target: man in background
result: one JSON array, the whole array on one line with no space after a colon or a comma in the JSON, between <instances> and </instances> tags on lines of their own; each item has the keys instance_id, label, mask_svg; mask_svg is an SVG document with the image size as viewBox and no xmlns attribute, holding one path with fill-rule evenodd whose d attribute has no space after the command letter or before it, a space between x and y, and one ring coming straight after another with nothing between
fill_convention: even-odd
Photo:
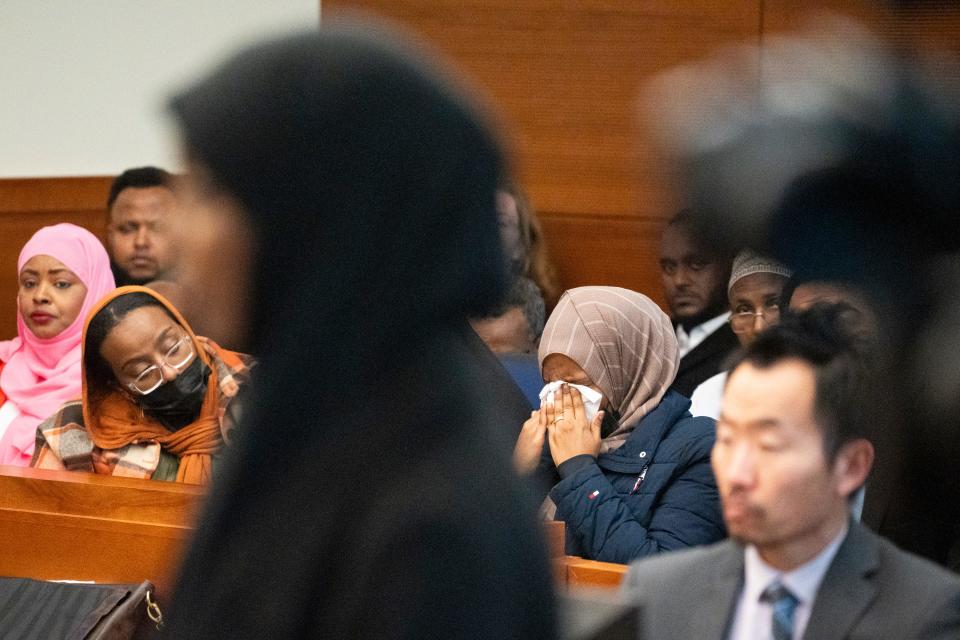
<instances>
[{"instance_id":1,"label":"man in background","mask_svg":"<svg viewBox=\"0 0 960 640\"><path fill-rule=\"evenodd\" d=\"M536 354L539 341L545 322L545 304L539 288L533 281L525 277L519 277L515 281L504 301L486 317L470 319L474 329L494 353Z\"/></svg>"},{"instance_id":2,"label":"man in background","mask_svg":"<svg viewBox=\"0 0 960 640\"><path fill-rule=\"evenodd\" d=\"M117 285L143 285L156 279L169 279L175 263L175 253L170 234L171 218L178 204L173 182L173 176L165 170L155 167L140 167L126 170L115 179L110 189L107 204L109 219L107 230L107 248L111 258L111 265Z\"/></svg>"},{"instance_id":3,"label":"man in background","mask_svg":"<svg viewBox=\"0 0 960 640\"><path fill-rule=\"evenodd\" d=\"M728 287L730 325L741 346L747 346L766 329L777 324L781 316L781 308L787 305L783 294L790 281L792 273L788 267L772 259L744 249L734 260ZM698 386L691 395L691 413L695 416L707 416L715 419L719 418L728 371L724 369Z\"/></svg>"},{"instance_id":4,"label":"man in background","mask_svg":"<svg viewBox=\"0 0 960 640\"><path fill-rule=\"evenodd\" d=\"M688 397L698 385L720 372L724 360L739 344L729 325L729 311L727 307L727 285L730 274L732 257L712 249L694 226L691 212L685 210L676 215L669 223L662 236L660 251L661 277L671 317L675 325L681 359L678 373L671 388Z\"/></svg>"},{"instance_id":5,"label":"man in background","mask_svg":"<svg viewBox=\"0 0 960 640\"><path fill-rule=\"evenodd\" d=\"M470 322L473 328L490 350L495 353L522 391L532 407L539 408L539 392L543 385L537 354L538 345L545 323L545 301L538 286L530 279L522 276L517 278L503 302L486 317L472 318Z\"/></svg>"},{"instance_id":6,"label":"man in background","mask_svg":"<svg viewBox=\"0 0 960 640\"><path fill-rule=\"evenodd\" d=\"M818 307L787 319L757 336L732 370L726 388L712 459L730 541L633 565L624 584L627 597L641 604L649 638L691 638L743 640L756 638L837 640L849 638L960 638L960 579L940 567L900 549L849 518L849 501L867 479L875 457L871 431L876 426L867 408L875 395L873 361L845 306Z\"/></svg>"}]
</instances>

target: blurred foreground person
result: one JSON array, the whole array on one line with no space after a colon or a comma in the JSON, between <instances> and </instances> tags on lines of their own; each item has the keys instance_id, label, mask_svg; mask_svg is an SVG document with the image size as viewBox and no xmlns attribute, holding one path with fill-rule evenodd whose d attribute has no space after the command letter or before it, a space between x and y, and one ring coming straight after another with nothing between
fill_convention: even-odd
<instances>
[{"instance_id":1,"label":"blurred foreground person","mask_svg":"<svg viewBox=\"0 0 960 640\"><path fill-rule=\"evenodd\" d=\"M681 639L751 640L759 638L836 640L860 638L960 638L960 578L923 559L903 551L850 519L848 502L867 479L875 456L869 433L874 426L861 409L876 393L869 354L864 352L857 329L846 327L848 306L817 308L787 319L758 336L732 370L726 388L712 459L730 540L710 547L633 564L625 582L625 595L641 603L648 637L660 640Z\"/></svg>"},{"instance_id":2,"label":"blurred foreground person","mask_svg":"<svg viewBox=\"0 0 960 640\"><path fill-rule=\"evenodd\" d=\"M503 164L497 146L466 100L387 32L358 26L339 26L265 42L243 52L174 100L190 164L190 235L184 238L184 287L206 293L212 330L230 345L247 344L260 361L254 390L185 562L166 631L169 638L553 638L551 577L532 508L510 470L509 447L496 430L508 417L505 402L491 401L486 364L476 356L478 346L506 376L465 321L498 301L508 284L494 201Z\"/></svg>"},{"instance_id":3,"label":"blurred foreground person","mask_svg":"<svg viewBox=\"0 0 960 640\"><path fill-rule=\"evenodd\" d=\"M885 350L878 366L887 375L876 383L883 388L868 410L883 428L876 441L878 465L868 488L864 519L903 548L960 569L960 393L960 295L960 225L960 99L960 63L954 54L887 44L855 22L833 17L813 23L805 32L764 36L761 52L751 45L726 50L708 61L670 71L653 84L649 102L666 150L676 157L685 203L697 212L701 225L716 230L715 241L730 246L752 246L788 264L802 281L828 282L858 291L871 303L878 340ZM871 496L890 496L879 512L870 507Z\"/></svg>"}]
</instances>

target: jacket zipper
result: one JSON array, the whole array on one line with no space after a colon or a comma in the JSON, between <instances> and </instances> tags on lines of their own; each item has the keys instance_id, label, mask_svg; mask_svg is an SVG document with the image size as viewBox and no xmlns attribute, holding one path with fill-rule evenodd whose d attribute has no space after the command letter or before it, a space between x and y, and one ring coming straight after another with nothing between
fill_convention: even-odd
<instances>
[{"instance_id":1,"label":"jacket zipper","mask_svg":"<svg viewBox=\"0 0 960 640\"><path fill-rule=\"evenodd\" d=\"M643 482L645 478L649 465L645 465L638 476L634 486L630 493L631 495L636 493L639 489Z\"/></svg>"}]
</instances>

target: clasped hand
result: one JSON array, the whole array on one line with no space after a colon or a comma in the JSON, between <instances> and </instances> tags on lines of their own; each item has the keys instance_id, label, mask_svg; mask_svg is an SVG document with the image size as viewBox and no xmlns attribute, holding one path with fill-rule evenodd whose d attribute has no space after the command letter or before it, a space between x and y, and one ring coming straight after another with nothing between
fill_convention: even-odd
<instances>
[{"instance_id":1,"label":"clasped hand","mask_svg":"<svg viewBox=\"0 0 960 640\"><path fill-rule=\"evenodd\" d=\"M565 384L555 394L553 402L545 402L540 410L532 412L530 418L524 423L514 451L514 463L518 473L525 474L532 472L536 467L540 457L545 436L549 440L551 454L556 467L575 456L585 454L595 457L599 454L601 441L600 430L604 411L599 411L592 421L588 421L582 399L578 390Z\"/></svg>"}]
</instances>

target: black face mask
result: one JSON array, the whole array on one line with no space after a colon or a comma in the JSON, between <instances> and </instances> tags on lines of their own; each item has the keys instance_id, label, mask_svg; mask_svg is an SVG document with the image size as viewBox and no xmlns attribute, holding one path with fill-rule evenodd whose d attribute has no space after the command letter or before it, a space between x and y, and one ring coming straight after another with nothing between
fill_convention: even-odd
<instances>
[{"instance_id":1,"label":"black face mask","mask_svg":"<svg viewBox=\"0 0 960 640\"><path fill-rule=\"evenodd\" d=\"M202 404L206 394L210 368L198 357L173 380L163 384L148 395L138 397L147 414L156 419L169 429L175 431L196 420L199 415Z\"/></svg>"}]
</instances>

